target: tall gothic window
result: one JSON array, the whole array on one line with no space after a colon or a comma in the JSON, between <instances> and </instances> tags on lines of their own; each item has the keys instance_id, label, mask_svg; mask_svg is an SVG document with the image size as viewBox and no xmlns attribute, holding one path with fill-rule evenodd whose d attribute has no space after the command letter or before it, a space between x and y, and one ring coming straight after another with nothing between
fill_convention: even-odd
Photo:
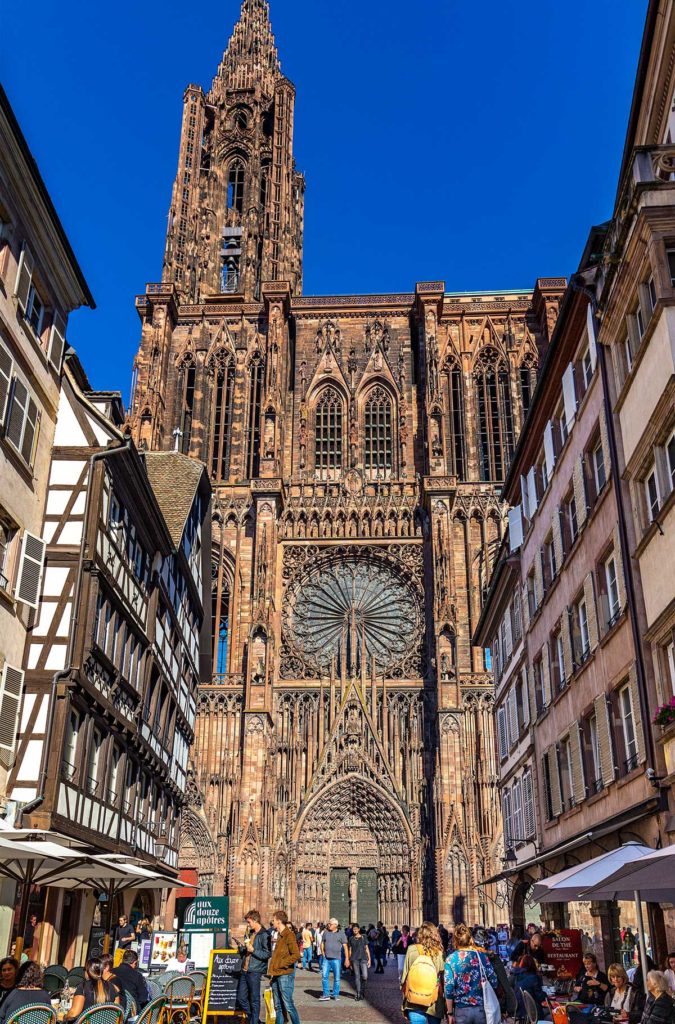
<instances>
[{"instance_id":1,"label":"tall gothic window","mask_svg":"<svg viewBox=\"0 0 675 1024\"><path fill-rule=\"evenodd\" d=\"M233 356L220 352L212 363L210 368L214 378L213 395L212 444L211 473L214 480L228 480L230 471L231 437L235 367Z\"/></svg>"},{"instance_id":2,"label":"tall gothic window","mask_svg":"<svg viewBox=\"0 0 675 1024\"><path fill-rule=\"evenodd\" d=\"M315 452L315 468L317 477L322 480L335 479L342 467L343 415L343 403L337 391L331 387L327 387L322 391L316 407Z\"/></svg>"},{"instance_id":3,"label":"tall gothic window","mask_svg":"<svg viewBox=\"0 0 675 1024\"><path fill-rule=\"evenodd\" d=\"M247 478L251 479L259 475L260 455L260 415L263 379L263 363L261 358L257 353L253 358L250 365L250 379L248 408L246 430L246 470Z\"/></svg>"},{"instance_id":4,"label":"tall gothic window","mask_svg":"<svg viewBox=\"0 0 675 1024\"><path fill-rule=\"evenodd\" d=\"M524 422L528 414L531 403L532 396L536 385L536 368L533 357L529 356L524 359L519 371L520 388L522 407L522 418Z\"/></svg>"},{"instance_id":5,"label":"tall gothic window","mask_svg":"<svg viewBox=\"0 0 675 1024\"><path fill-rule=\"evenodd\" d=\"M371 390L365 405L364 417L365 469L370 479L384 479L391 476L393 465L392 412L392 401L386 390L378 385Z\"/></svg>"},{"instance_id":6,"label":"tall gothic window","mask_svg":"<svg viewBox=\"0 0 675 1024\"><path fill-rule=\"evenodd\" d=\"M479 471L481 481L504 480L513 449L513 420L508 367L495 350L485 349L479 356L473 374L476 396Z\"/></svg>"},{"instance_id":7,"label":"tall gothic window","mask_svg":"<svg viewBox=\"0 0 675 1024\"><path fill-rule=\"evenodd\" d=\"M462 371L457 364L453 363L447 367L444 375L446 394L446 405L447 415L446 419L447 439L446 447L448 453L449 471L459 479L464 479L466 475L465 447L464 405Z\"/></svg>"},{"instance_id":8,"label":"tall gothic window","mask_svg":"<svg viewBox=\"0 0 675 1024\"><path fill-rule=\"evenodd\" d=\"M245 170L243 162L237 158L231 163L228 174L227 207L239 213L243 212L245 178Z\"/></svg>"},{"instance_id":9,"label":"tall gothic window","mask_svg":"<svg viewBox=\"0 0 675 1024\"><path fill-rule=\"evenodd\" d=\"M227 661L229 641L229 592L224 586L218 599L217 591L213 593L212 612L212 623L214 646L213 673L221 675L227 673ZM217 575L217 566L213 566Z\"/></svg>"},{"instance_id":10,"label":"tall gothic window","mask_svg":"<svg viewBox=\"0 0 675 1024\"><path fill-rule=\"evenodd\" d=\"M191 360L184 363L180 372L181 391L180 438L180 450L185 454L189 453L190 447L195 395L195 385L196 369L194 364Z\"/></svg>"}]
</instances>

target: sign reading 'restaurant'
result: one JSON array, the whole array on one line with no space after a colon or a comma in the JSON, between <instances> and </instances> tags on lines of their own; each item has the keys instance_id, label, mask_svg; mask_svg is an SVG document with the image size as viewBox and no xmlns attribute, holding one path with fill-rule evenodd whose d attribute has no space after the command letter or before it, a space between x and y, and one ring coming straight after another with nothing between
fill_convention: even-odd
<instances>
[{"instance_id":1,"label":"sign reading 'restaurant'","mask_svg":"<svg viewBox=\"0 0 675 1024\"><path fill-rule=\"evenodd\" d=\"M205 897L199 896L186 908L183 924L183 930L188 932L210 930L227 931L229 919L229 897Z\"/></svg>"}]
</instances>

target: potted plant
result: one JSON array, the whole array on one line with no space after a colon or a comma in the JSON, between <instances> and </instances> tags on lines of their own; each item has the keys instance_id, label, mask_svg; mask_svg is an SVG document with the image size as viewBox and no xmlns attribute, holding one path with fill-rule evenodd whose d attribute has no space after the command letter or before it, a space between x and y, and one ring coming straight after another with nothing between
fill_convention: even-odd
<instances>
[{"instance_id":1,"label":"potted plant","mask_svg":"<svg viewBox=\"0 0 675 1024\"><path fill-rule=\"evenodd\" d=\"M665 728L675 722L675 694L669 701L658 707L653 720L654 724L660 725Z\"/></svg>"}]
</instances>

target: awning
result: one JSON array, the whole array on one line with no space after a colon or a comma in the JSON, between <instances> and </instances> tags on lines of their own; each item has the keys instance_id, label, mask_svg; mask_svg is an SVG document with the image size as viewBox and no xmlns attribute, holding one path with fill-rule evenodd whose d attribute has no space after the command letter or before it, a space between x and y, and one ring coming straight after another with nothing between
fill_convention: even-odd
<instances>
[{"instance_id":1,"label":"awning","mask_svg":"<svg viewBox=\"0 0 675 1024\"><path fill-rule=\"evenodd\" d=\"M552 858L579 848L587 843L592 842L644 818L655 812L659 809L659 797L653 797L615 816L611 820L596 828L586 831L560 843L529 860L505 869L497 874L479 882L478 886L492 884L504 880L545 862Z\"/></svg>"}]
</instances>

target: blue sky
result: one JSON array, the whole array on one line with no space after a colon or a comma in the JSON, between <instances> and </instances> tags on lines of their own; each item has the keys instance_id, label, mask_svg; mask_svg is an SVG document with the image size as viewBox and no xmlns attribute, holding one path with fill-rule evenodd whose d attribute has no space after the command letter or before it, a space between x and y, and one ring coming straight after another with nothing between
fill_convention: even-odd
<instances>
[{"instance_id":1,"label":"blue sky","mask_svg":"<svg viewBox=\"0 0 675 1024\"><path fill-rule=\"evenodd\" d=\"M449 291L530 287L538 276L569 274L576 266L590 225L610 216L624 138L647 0L511 0L419 0L414 4L400 0L271 0L272 21L284 71L297 87L295 158L307 177L304 292L310 294L412 290L417 280L444 279ZM126 400L140 330L133 297L160 275L167 212L177 156L183 87L191 81L208 87L239 11L239 1L119 0L114 4L93 4L88 0L36 0L30 5L6 5L2 17L0 72L6 89L99 306L72 315L69 334L96 388L120 388Z\"/></svg>"}]
</instances>

